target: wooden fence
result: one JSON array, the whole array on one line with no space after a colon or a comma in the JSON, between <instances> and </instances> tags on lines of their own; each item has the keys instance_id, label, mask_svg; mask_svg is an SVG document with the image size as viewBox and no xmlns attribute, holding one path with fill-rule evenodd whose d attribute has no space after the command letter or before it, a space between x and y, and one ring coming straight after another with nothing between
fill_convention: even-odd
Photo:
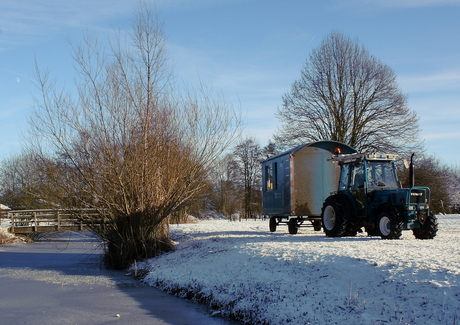
<instances>
[{"instance_id":1,"label":"wooden fence","mask_svg":"<svg viewBox=\"0 0 460 325\"><path fill-rule=\"evenodd\" d=\"M8 232L15 233L51 232L58 231L83 231L88 230L88 224L83 222L82 220L91 220L91 224L94 225L101 224L102 220L99 213L94 209L63 210L61 209L41 209L37 210L12 210L8 211L8 217L11 222L11 226Z\"/></svg>"}]
</instances>

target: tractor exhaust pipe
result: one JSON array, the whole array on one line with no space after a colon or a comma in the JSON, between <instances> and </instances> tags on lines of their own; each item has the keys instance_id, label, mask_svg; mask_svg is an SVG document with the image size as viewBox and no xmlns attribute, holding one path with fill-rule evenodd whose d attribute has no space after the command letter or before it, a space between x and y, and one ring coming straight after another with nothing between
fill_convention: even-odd
<instances>
[{"instance_id":1,"label":"tractor exhaust pipe","mask_svg":"<svg viewBox=\"0 0 460 325\"><path fill-rule=\"evenodd\" d=\"M416 153L412 153L410 162L409 171L409 176L410 188L414 187L415 181L414 169L413 158L415 154Z\"/></svg>"}]
</instances>

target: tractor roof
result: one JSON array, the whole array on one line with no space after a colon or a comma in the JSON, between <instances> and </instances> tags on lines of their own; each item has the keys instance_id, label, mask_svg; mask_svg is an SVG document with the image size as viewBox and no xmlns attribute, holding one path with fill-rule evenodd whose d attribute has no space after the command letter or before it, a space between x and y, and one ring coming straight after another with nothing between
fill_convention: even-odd
<instances>
[{"instance_id":1,"label":"tractor roof","mask_svg":"<svg viewBox=\"0 0 460 325\"><path fill-rule=\"evenodd\" d=\"M332 160L336 161L340 163L347 163L357 161L361 161L365 160L372 161L394 161L398 155L394 154L370 153L371 154L365 153L356 153L354 154L344 154L333 157Z\"/></svg>"}]
</instances>

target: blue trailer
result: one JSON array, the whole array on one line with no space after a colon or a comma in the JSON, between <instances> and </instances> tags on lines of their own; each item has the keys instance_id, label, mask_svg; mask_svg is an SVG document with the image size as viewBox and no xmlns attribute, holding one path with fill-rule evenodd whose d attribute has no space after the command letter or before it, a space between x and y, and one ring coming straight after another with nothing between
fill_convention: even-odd
<instances>
[{"instance_id":1,"label":"blue trailer","mask_svg":"<svg viewBox=\"0 0 460 325\"><path fill-rule=\"evenodd\" d=\"M299 227L312 225L316 231L321 230L321 209L326 198L336 191L340 173L340 166L332 161L332 157L339 154L349 154L356 153L355 149L345 144L334 141L320 141L301 145L283 153L270 157L262 162L262 169L263 215L270 218L269 229L273 232L279 224L287 224L289 233L296 234Z\"/></svg>"}]
</instances>

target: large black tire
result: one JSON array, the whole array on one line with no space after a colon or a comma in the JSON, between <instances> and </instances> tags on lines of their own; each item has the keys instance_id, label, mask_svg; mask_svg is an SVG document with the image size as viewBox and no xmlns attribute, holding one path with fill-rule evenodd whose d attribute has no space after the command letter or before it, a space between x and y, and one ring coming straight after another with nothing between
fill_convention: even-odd
<instances>
[{"instance_id":1,"label":"large black tire","mask_svg":"<svg viewBox=\"0 0 460 325\"><path fill-rule=\"evenodd\" d=\"M270 217L269 222L269 228L270 232L275 232L277 227L277 222L276 217L272 217L274 216Z\"/></svg>"},{"instance_id":2,"label":"large black tire","mask_svg":"<svg viewBox=\"0 0 460 325\"><path fill-rule=\"evenodd\" d=\"M382 239L399 239L402 234L403 224L399 217L393 213L388 211L384 211L378 217L376 226L379 232Z\"/></svg>"},{"instance_id":3,"label":"large black tire","mask_svg":"<svg viewBox=\"0 0 460 325\"><path fill-rule=\"evenodd\" d=\"M347 220L346 215L343 210L343 206L340 199L336 194L327 198L323 205L321 217L322 217L322 223L325 234L329 237L340 237L344 235L347 227Z\"/></svg>"},{"instance_id":4,"label":"large black tire","mask_svg":"<svg viewBox=\"0 0 460 325\"><path fill-rule=\"evenodd\" d=\"M288 223L288 230L290 234L297 234L298 230L297 221L297 219L293 218L291 218Z\"/></svg>"},{"instance_id":5,"label":"large black tire","mask_svg":"<svg viewBox=\"0 0 460 325\"><path fill-rule=\"evenodd\" d=\"M430 212L427 218L421 228L417 228L412 230L413 231L413 235L418 239L433 239L437 234L438 228L438 224L436 216L435 216Z\"/></svg>"}]
</instances>

